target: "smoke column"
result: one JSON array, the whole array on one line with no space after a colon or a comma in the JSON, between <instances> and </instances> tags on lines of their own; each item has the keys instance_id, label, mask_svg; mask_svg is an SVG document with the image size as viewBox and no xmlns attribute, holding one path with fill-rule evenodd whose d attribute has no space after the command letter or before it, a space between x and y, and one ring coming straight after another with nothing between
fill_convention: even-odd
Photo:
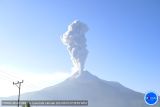
<instances>
[{"instance_id":1,"label":"smoke column","mask_svg":"<svg viewBox=\"0 0 160 107\"><path fill-rule=\"evenodd\" d=\"M80 74L84 69L85 62L88 54L88 50L85 48L87 47L86 42L85 34L88 30L88 26L83 23L77 20L76 20L74 21L68 26L68 30L64 33L61 39L64 45L66 45L68 51L70 56L71 56L71 60L73 64L73 66L72 71L77 73Z\"/></svg>"}]
</instances>

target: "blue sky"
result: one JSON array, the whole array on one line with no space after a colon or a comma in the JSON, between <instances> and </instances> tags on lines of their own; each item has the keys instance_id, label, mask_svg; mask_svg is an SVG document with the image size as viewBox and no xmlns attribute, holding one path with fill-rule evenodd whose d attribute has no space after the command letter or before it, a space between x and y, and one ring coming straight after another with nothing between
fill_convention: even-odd
<instances>
[{"instance_id":1,"label":"blue sky","mask_svg":"<svg viewBox=\"0 0 160 107\"><path fill-rule=\"evenodd\" d=\"M13 68L23 72L33 73L35 74L46 73L63 72L70 73L72 65L66 47L60 42L60 37L67 29L68 24L69 24L77 18L88 25L90 29L86 35L89 53L86 64L86 68L87 70L105 80L117 81L130 88L140 92L145 92L149 90L153 90L160 93L160 42L160 0L78 0L37 0L0 0L0 66L11 69Z\"/></svg>"}]
</instances>

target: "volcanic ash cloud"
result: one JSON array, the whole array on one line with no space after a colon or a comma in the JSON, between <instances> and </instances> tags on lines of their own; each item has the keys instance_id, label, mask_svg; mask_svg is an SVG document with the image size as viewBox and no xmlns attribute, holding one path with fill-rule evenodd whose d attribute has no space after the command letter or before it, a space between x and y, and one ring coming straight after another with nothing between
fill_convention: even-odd
<instances>
[{"instance_id":1,"label":"volcanic ash cloud","mask_svg":"<svg viewBox=\"0 0 160 107\"><path fill-rule=\"evenodd\" d=\"M73 72L80 73L84 70L84 67L86 59L88 54L88 50L85 48L87 47L86 43L86 39L85 34L88 30L88 29L87 25L77 20L75 21L74 21L68 26L68 30L64 33L61 39L63 43L67 48L68 51L71 58L71 60L73 64L73 69L72 67Z\"/></svg>"}]
</instances>

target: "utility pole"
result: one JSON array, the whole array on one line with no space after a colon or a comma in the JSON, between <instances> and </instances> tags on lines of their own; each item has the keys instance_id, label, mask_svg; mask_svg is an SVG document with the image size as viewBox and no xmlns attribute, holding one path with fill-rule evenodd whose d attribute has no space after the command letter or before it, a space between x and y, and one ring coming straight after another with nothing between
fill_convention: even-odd
<instances>
[{"instance_id":1,"label":"utility pole","mask_svg":"<svg viewBox=\"0 0 160 107\"><path fill-rule=\"evenodd\" d=\"M25 81L22 80L21 82L17 81L16 83L14 82L13 81L13 85L16 85L17 86L19 90L18 99L18 107L19 107L20 95L21 84Z\"/></svg>"}]
</instances>

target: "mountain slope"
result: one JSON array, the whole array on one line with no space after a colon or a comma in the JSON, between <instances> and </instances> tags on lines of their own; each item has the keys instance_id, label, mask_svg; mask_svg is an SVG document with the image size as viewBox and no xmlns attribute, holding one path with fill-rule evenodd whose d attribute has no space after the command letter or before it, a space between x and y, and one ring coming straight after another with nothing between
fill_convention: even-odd
<instances>
[{"instance_id":1,"label":"mountain slope","mask_svg":"<svg viewBox=\"0 0 160 107\"><path fill-rule=\"evenodd\" d=\"M84 100L88 100L89 107L148 107L145 103L143 99L144 95L140 93L136 92L121 85L120 83L107 81L99 79L99 78L91 74L87 71L85 71L77 78L73 76L67 79L61 83L54 86L48 87L42 90L34 92L28 93L21 95L21 99L34 100L32 99L39 100ZM10 99L16 98L14 97L10 97Z\"/></svg>"}]
</instances>

